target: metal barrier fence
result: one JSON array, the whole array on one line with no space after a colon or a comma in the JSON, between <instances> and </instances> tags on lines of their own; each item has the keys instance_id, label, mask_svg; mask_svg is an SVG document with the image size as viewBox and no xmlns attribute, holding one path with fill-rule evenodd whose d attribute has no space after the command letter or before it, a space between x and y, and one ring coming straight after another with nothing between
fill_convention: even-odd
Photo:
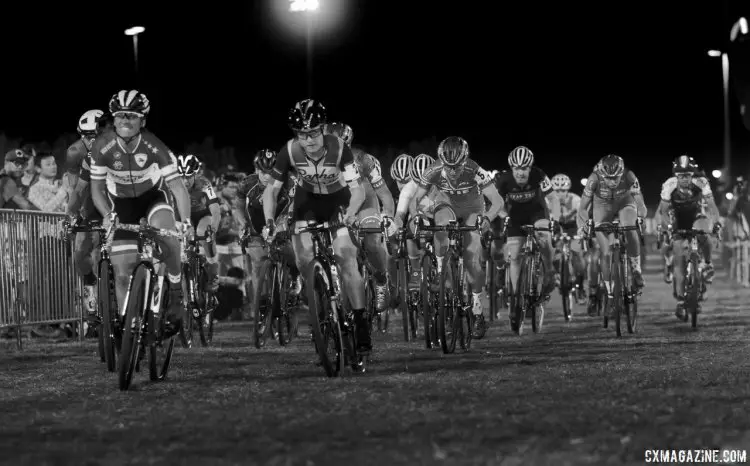
<instances>
[{"instance_id":1,"label":"metal barrier fence","mask_svg":"<svg viewBox=\"0 0 750 466\"><path fill-rule=\"evenodd\" d=\"M81 279L74 269L72 247L63 240L61 221L65 218L64 214L19 210L0 209L0 250L2 257L0 264L0 328L15 328L19 348L22 347L22 327L78 321L79 325L79 338L83 339L83 317L80 304Z\"/></svg>"},{"instance_id":2,"label":"metal barrier fence","mask_svg":"<svg viewBox=\"0 0 750 466\"><path fill-rule=\"evenodd\" d=\"M723 240L724 247L728 249L726 255L729 261L729 275L732 280L746 288L750 288L750 229L747 221L744 216L740 214L737 218L727 218L724 223L725 227L725 234Z\"/></svg>"}]
</instances>

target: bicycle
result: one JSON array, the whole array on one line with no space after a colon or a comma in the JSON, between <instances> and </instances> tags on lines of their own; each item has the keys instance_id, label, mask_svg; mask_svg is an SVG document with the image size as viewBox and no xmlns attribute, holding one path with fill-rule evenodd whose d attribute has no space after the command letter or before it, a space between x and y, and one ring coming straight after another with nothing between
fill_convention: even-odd
<instances>
[{"instance_id":1,"label":"bicycle","mask_svg":"<svg viewBox=\"0 0 750 466\"><path fill-rule=\"evenodd\" d=\"M203 347L210 347L213 337L213 312L218 304L215 294L207 289L208 281L205 270L206 262L205 256L200 253L200 241L213 242L213 232L210 225L203 236L192 235L186 242L185 249L186 260L183 264L183 282L187 290L186 316L183 327L180 331L180 336L183 347L188 348L192 347L194 326L198 329L200 341Z\"/></svg>"},{"instance_id":2,"label":"bicycle","mask_svg":"<svg viewBox=\"0 0 750 466\"><path fill-rule=\"evenodd\" d=\"M570 246L571 242L576 240L582 243L583 241L582 237L578 235L570 236L567 233L563 232L557 235L555 242L561 241L560 254L560 283L559 290L561 295L563 312L565 321L568 322L572 319L571 298L573 294L573 299L576 303L580 303L579 297L582 291L582 286L577 280L571 257L571 251Z\"/></svg>"},{"instance_id":3,"label":"bicycle","mask_svg":"<svg viewBox=\"0 0 750 466\"><path fill-rule=\"evenodd\" d=\"M635 226L620 226L619 221L601 223L599 226L594 226L592 218L587 221L588 237L594 232L599 232L615 235L609 247L611 252L610 259L610 280L612 284L612 299L608 295L606 301L606 308L612 307L614 311L613 316L615 320L617 337L622 337L621 324L621 316L624 312L628 333L634 334L637 328L638 298L640 291L635 284L631 271L630 257L627 255L625 233L629 231L637 231L642 248L644 244L641 226L643 221L639 218ZM604 327L608 327L608 313L604 311Z\"/></svg>"},{"instance_id":4,"label":"bicycle","mask_svg":"<svg viewBox=\"0 0 750 466\"><path fill-rule=\"evenodd\" d=\"M440 277L438 301L438 313L436 333L444 354L450 354L455 351L456 341L460 338L460 347L465 350L470 349L472 337L472 330L475 318L471 310L471 303L467 304L465 296L464 268L463 259L463 233L480 230L485 217L479 215L474 226L458 225L457 220L451 220L447 225L439 226L426 226L421 216L417 221L416 236L421 232L448 232L449 246L443 260L442 272ZM449 343L446 326L449 321L451 326L450 339ZM447 288L447 283L450 279L452 288Z\"/></svg>"},{"instance_id":5,"label":"bicycle","mask_svg":"<svg viewBox=\"0 0 750 466\"><path fill-rule=\"evenodd\" d=\"M704 260L698 244L698 238L702 236L713 236L719 238L717 232L707 232L695 229L682 229L672 230L671 225L668 230L659 235L657 246L660 250L662 245L662 236L666 236L667 243L673 243L674 237L688 241L688 260L684 261L683 270L683 289L681 293L685 303L685 311L684 322L690 318L692 328L697 328L697 316L700 312L700 304L704 299L705 292L707 291L707 284L704 278L701 264Z\"/></svg>"},{"instance_id":6,"label":"bicycle","mask_svg":"<svg viewBox=\"0 0 750 466\"><path fill-rule=\"evenodd\" d=\"M296 314L291 310L298 305L299 297L289 295L292 279L286 257L285 250L291 237L287 230L276 234L272 241L266 243L268 248L268 254L261 265L259 279L253 298L253 307L255 318L253 327L255 347L259 349L265 346L269 334L273 333L281 346L289 344L297 332L298 323ZM246 244L243 237L242 245Z\"/></svg>"},{"instance_id":7,"label":"bicycle","mask_svg":"<svg viewBox=\"0 0 750 466\"><path fill-rule=\"evenodd\" d=\"M368 257L366 246L363 240L366 234L382 234L387 248L390 248L389 239L387 233L387 225L385 219L382 219L379 227L360 227L358 222L351 226L355 233L352 237L352 241L357 248L357 258L365 289L365 306L366 316L372 328L372 321L377 318L380 328L384 320L386 332L389 320L389 311L388 306L382 311L376 311L376 298L374 276L376 271ZM381 314L385 314L384 319Z\"/></svg>"},{"instance_id":8,"label":"bicycle","mask_svg":"<svg viewBox=\"0 0 750 466\"><path fill-rule=\"evenodd\" d=\"M488 291L490 313L489 318L490 322L494 322L498 315L499 309L508 308L508 294L509 286L507 282L508 268L508 262L504 258L500 261L495 261L492 256L493 241L500 240L505 241L507 230L509 223L509 217L506 217L503 223L503 227L499 235L495 235L492 230L487 231L481 238L482 246L484 248L487 258L485 267L486 275L486 288Z\"/></svg>"},{"instance_id":9,"label":"bicycle","mask_svg":"<svg viewBox=\"0 0 750 466\"><path fill-rule=\"evenodd\" d=\"M111 245L113 228L108 231L103 228L100 221L89 221L84 224L76 222L71 224L69 219L64 219L62 229L66 242L70 241L70 236L79 232L89 232L98 233L100 237L100 257L97 267L97 307L94 321L88 323L96 329L98 342L98 351L101 362L105 362L109 372L114 372L116 368L117 357L121 348L121 331L115 287L115 279L109 255Z\"/></svg>"},{"instance_id":10,"label":"bicycle","mask_svg":"<svg viewBox=\"0 0 750 466\"><path fill-rule=\"evenodd\" d=\"M296 234L311 233L313 252L313 258L309 265L306 280L311 328L317 353L322 367L328 377L337 377L343 373L348 362L355 372L364 372L367 359L367 354L356 351L356 327L351 309L345 313L342 303L342 282L339 268L334 258L332 232L346 225L341 222L322 222L308 221L307 226L296 229ZM332 349L331 355L326 353Z\"/></svg>"},{"instance_id":11,"label":"bicycle","mask_svg":"<svg viewBox=\"0 0 750 466\"><path fill-rule=\"evenodd\" d=\"M163 357L159 359L158 348L163 349L165 342L163 336L165 320L163 313L168 307L164 277L166 269L162 261L154 261L154 252L159 253L158 237L171 237L180 239L180 254L184 255L182 235L175 231L155 228L145 224L137 225L116 223L114 229L134 232L138 234L138 252L140 259L130 276L130 282L125 300L122 337L122 348L118 368L120 390L128 390L131 384L134 371L138 371L139 362L148 347L149 353L149 372L151 381L161 381L166 377L170 364L174 347L174 335L167 339Z\"/></svg>"},{"instance_id":12,"label":"bicycle","mask_svg":"<svg viewBox=\"0 0 750 466\"><path fill-rule=\"evenodd\" d=\"M396 288L398 292L398 305L402 315L403 332L405 341L417 338L418 318L422 313L426 348L431 348L432 342L430 338L430 317L428 307L422 305L429 300L429 290L423 279L420 285L420 290L409 290L409 281L412 271L411 263L408 254L407 240L416 240L415 236L410 233L407 225L403 225L395 234L396 244L395 253L393 254L396 265ZM424 276L430 276L428 271ZM421 260L425 263L425 256Z\"/></svg>"}]
</instances>

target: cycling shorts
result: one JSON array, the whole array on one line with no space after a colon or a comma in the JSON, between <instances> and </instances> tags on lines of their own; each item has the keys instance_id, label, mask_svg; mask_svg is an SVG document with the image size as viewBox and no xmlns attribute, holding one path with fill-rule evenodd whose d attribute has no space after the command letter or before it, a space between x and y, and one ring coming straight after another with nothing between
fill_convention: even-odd
<instances>
[{"instance_id":1,"label":"cycling shorts","mask_svg":"<svg viewBox=\"0 0 750 466\"><path fill-rule=\"evenodd\" d=\"M150 225L151 215L160 210L168 210L174 216L174 211L170 201L170 197L167 192L160 184L154 187L135 198L120 198L109 195L110 206L117 215L119 223L132 224L139 224L144 217ZM122 231L116 231L113 240L137 239L138 234L134 232Z\"/></svg>"},{"instance_id":2,"label":"cycling shorts","mask_svg":"<svg viewBox=\"0 0 750 466\"><path fill-rule=\"evenodd\" d=\"M347 186L333 193L327 194L317 194L298 187L296 190L293 202L293 210L291 216L291 221L307 221L312 220L318 222L334 221L338 219L338 215L340 211L348 206L351 196L351 192Z\"/></svg>"}]
</instances>

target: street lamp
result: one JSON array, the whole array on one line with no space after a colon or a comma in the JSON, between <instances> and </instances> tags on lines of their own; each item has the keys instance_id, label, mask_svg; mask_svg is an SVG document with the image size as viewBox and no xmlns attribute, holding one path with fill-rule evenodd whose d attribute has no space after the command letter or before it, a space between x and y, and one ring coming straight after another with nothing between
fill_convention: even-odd
<instances>
[{"instance_id":1,"label":"street lamp","mask_svg":"<svg viewBox=\"0 0 750 466\"><path fill-rule=\"evenodd\" d=\"M712 171L712 175L715 179L719 179L720 178L722 174L721 170L716 169Z\"/></svg>"},{"instance_id":2,"label":"street lamp","mask_svg":"<svg viewBox=\"0 0 750 466\"><path fill-rule=\"evenodd\" d=\"M307 97L310 98L312 97L313 53L313 14L319 10L319 0L290 0L290 6L289 11L295 13L302 13L306 15L306 50L307 72Z\"/></svg>"},{"instance_id":3,"label":"street lamp","mask_svg":"<svg viewBox=\"0 0 750 466\"><path fill-rule=\"evenodd\" d=\"M129 28L124 31L126 36L132 36L133 38L134 55L135 71L137 78L138 70L138 35L144 32L145 28L141 26L136 26Z\"/></svg>"},{"instance_id":4,"label":"street lamp","mask_svg":"<svg viewBox=\"0 0 750 466\"><path fill-rule=\"evenodd\" d=\"M711 57L721 57L722 62L723 84L723 92L724 134L723 150L724 166L728 176L731 172L731 153L730 130L729 107L729 62L727 53L717 50L709 50L707 54Z\"/></svg>"},{"instance_id":5,"label":"street lamp","mask_svg":"<svg viewBox=\"0 0 750 466\"><path fill-rule=\"evenodd\" d=\"M588 179L584 177L580 179L580 182L582 186L586 186L588 182Z\"/></svg>"}]
</instances>

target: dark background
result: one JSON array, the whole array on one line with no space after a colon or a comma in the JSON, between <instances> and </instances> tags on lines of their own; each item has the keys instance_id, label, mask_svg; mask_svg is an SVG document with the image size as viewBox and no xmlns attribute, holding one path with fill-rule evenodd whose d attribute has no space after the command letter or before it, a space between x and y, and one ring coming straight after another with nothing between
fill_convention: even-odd
<instances>
[{"instance_id":1,"label":"dark background","mask_svg":"<svg viewBox=\"0 0 750 466\"><path fill-rule=\"evenodd\" d=\"M652 195L669 172L671 159L687 151L709 170L721 167L723 123L721 59L707 57L707 49L728 47L729 29L741 14L750 16L750 2L730 1L670 2L528 2L510 7L501 2L443 2L372 0L322 0L314 42L314 95L327 105L331 119L345 121L355 129L355 144L362 144L385 162L402 149L429 147L450 134L467 138L475 156L486 169L505 169L508 150L525 144L536 153L538 165L550 175L565 170L575 180L588 174L597 159L609 152L622 155ZM147 94L153 107L147 126L177 152L212 135L215 147L235 147L239 165L249 169L250 154L264 146L278 148L290 137L285 114L295 101L306 97L305 24L302 16L287 12L287 0L260 0L248 2L77 2L75 6L29 2L14 6L0 34L5 47L4 95L0 126L11 137L26 140L53 140L62 133L73 131L76 119L88 108L104 108L115 90L137 86ZM746 171L750 134L743 126L734 92L731 105L735 174ZM132 40L122 30L136 24L147 28L139 37L140 73L135 77ZM749 66L750 54L732 53L730 72Z\"/></svg>"}]
</instances>

